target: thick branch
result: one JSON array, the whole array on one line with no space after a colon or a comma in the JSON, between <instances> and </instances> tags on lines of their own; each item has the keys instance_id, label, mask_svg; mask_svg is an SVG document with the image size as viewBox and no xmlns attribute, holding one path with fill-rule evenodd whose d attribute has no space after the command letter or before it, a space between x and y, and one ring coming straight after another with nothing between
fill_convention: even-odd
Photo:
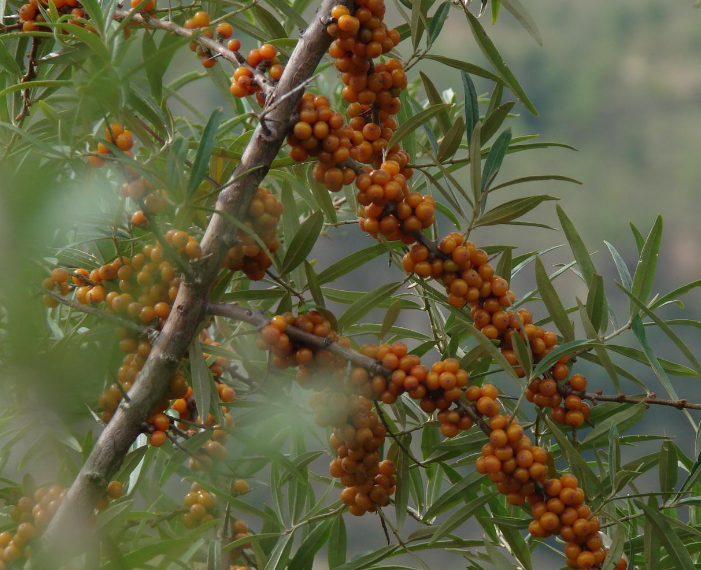
<instances>
[{"instance_id":1,"label":"thick branch","mask_svg":"<svg viewBox=\"0 0 701 570\"><path fill-rule=\"evenodd\" d=\"M172 310L146 362L129 394L131 401L122 403L98 440L43 537L40 550L28 566L36 568L52 567L57 559L85 546L90 542L87 535L95 505L103 494L109 478L118 468L151 411L166 391L180 361L196 334L201 321L205 318L209 295L230 245L234 243L238 230L231 217L241 219L251 197L267 173L288 132L289 118L296 109L303 94L299 90L294 96L286 98L270 113L269 129L267 133L258 125L229 182L219 195L215 209L224 215L213 215L202 240L202 260L193 283L182 283ZM348 0L324 0L308 29L302 34L275 89L267 98L268 107L275 105L276 97L289 92L312 75L331 42L324 23L334 5L348 3ZM170 23L135 15L135 21L185 36L193 33ZM214 41L199 37L195 40L225 57L227 50Z\"/></svg>"}]
</instances>

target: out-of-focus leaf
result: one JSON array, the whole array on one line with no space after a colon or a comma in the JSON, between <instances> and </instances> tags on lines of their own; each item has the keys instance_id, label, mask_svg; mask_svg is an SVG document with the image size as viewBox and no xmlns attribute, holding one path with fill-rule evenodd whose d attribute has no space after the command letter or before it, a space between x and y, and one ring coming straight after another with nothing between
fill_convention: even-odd
<instances>
[{"instance_id":1,"label":"out-of-focus leaf","mask_svg":"<svg viewBox=\"0 0 701 570\"><path fill-rule=\"evenodd\" d=\"M188 188L188 196L192 196L209 169L210 158L216 141L217 132L223 113L222 108L216 108L212 113L204 129L203 129L199 147L192 167Z\"/></svg>"},{"instance_id":2,"label":"out-of-focus leaf","mask_svg":"<svg viewBox=\"0 0 701 570\"><path fill-rule=\"evenodd\" d=\"M487 59L498 73L505 84L521 102L533 115L538 116L538 112L513 74L499 53L496 47L487 35L478 19L470 13L466 11L466 16L471 29L479 47Z\"/></svg>"},{"instance_id":3,"label":"out-of-focus leaf","mask_svg":"<svg viewBox=\"0 0 701 570\"><path fill-rule=\"evenodd\" d=\"M401 303L399 300L395 300L390 306L386 312L382 324L379 335L380 340L384 338L387 333L392 327L396 321L401 311Z\"/></svg>"},{"instance_id":4,"label":"out-of-focus leaf","mask_svg":"<svg viewBox=\"0 0 701 570\"><path fill-rule=\"evenodd\" d=\"M500 0L500 2L528 32L541 47L543 45L543 41L535 21L520 0Z\"/></svg>"},{"instance_id":5,"label":"out-of-focus leaf","mask_svg":"<svg viewBox=\"0 0 701 570\"><path fill-rule=\"evenodd\" d=\"M471 139L470 154L470 178L473 195L473 208L479 212L480 206L482 201L481 186L481 132L482 122L477 122L473 131Z\"/></svg>"},{"instance_id":6,"label":"out-of-focus leaf","mask_svg":"<svg viewBox=\"0 0 701 570\"><path fill-rule=\"evenodd\" d=\"M510 186L528 182L551 181L562 181L569 182L581 185L582 182L573 178L559 175L537 175L535 176L530 176L522 177L508 181L492 187L491 190L492 192L496 190Z\"/></svg>"},{"instance_id":7,"label":"out-of-focus leaf","mask_svg":"<svg viewBox=\"0 0 701 570\"><path fill-rule=\"evenodd\" d=\"M328 540L333 524L335 524L335 519L329 519L322 522L311 531L300 545L297 551L289 564L289 568L305 568L312 563L315 555Z\"/></svg>"},{"instance_id":8,"label":"out-of-focus leaf","mask_svg":"<svg viewBox=\"0 0 701 570\"><path fill-rule=\"evenodd\" d=\"M542 418L548 426L553 436L559 445L564 458L566 459L571 469L579 479L586 479L588 485L591 484L590 492L599 492L601 485L599 479L590 468L582 454L572 444L556 423L550 418L543 413Z\"/></svg>"},{"instance_id":9,"label":"out-of-focus leaf","mask_svg":"<svg viewBox=\"0 0 701 570\"><path fill-rule=\"evenodd\" d=\"M200 342L195 338L189 347L189 357L194 396L196 401L199 412L203 418L209 413L211 400L210 371L204 358L202 348Z\"/></svg>"},{"instance_id":10,"label":"out-of-focus leaf","mask_svg":"<svg viewBox=\"0 0 701 570\"><path fill-rule=\"evenodd\" d=\"M266 0L269 4L278 10L290 20L294 22L296 26L302 29L306 28L308 24L298 11L292 7L286 0Z\"/></svg>"},{"instance_id":11,"label":"out-of-focus leaf","mask_svg":"<svg viewBox=\"0 0 701 570\"><path fill-rule=\"evenodd\" d=\"M509 374L519 385L521 382L513 368L508 362L499 349L488 338L472 325L461 321L460 325L468 331L503 370Z\"/></svg>"},{"instance_id":12,"label":"out-of-focus leaf","mask_svg":"<svg viewBox=\"0 0 701 570\"><path fill-rule=\"evenodd\" d=\"M214 539L216 540L211 541L209 545L207 561L207 570L221 570L222 565L221 558L221 543L218 539Z\"/></svg>"},{"instance_id":13,"label":"out-of-focus leaf","mask_svg":"<svg viewBox=\"0 0 701 570\"><path fill-rule=\"evenodd\" d=\"M330 532L327 549L329 570L334 570L346 563L347 536L345 525L342 515L337 515L333 520Z\"/></svg>"},{"instance_id":14,"label":"out-of-focus leaf","mask_svg":"<svg viewBox=\"0 0 701 570\"><path fill-rule=\"evenodd\" d=\"M443 104L443 101L437 89L429 77L421 71L420 76L422 80L429 102L432 106ZM451 122L447 110L443 109L437 113L436 118L444 135L448 133L451 127Z\"/></svg>"}]
</instances>

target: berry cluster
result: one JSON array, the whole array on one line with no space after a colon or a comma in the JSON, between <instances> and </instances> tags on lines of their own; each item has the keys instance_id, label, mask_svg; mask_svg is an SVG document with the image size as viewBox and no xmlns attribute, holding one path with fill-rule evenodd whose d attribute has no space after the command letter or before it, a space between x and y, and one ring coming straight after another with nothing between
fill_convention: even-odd
<instances>
[{"instance_id":1,"label":"berry cluster","mask_svg":"<svg viewBox=\"0 0 701 570\"><path fill-rule=\"evenodd\" d=\"M567 365L558 364L551 371L551 377L540 378L531 382L527 388L525 396L529 401L540 407L552 407L552 417L558 423L574 428L582 426L584 422L590 415L590 406L582 400L578 394L568 392L574 390L581 392L585 390L587 385L587 379L581 374L573 374L566 383L569 387L569 391L564 384L567 379ZM564 399L558 388L556 378L560 381L565 395ZM560 371L565 368L565 375Z\"/></svg>"},{"instance_id":2,"label":"berry cluster","mask_svg":"<svg viewBox=\"0 0 701 570\"><path fill-rule=\"evenodd\" d=\"M125 129L121 123L113 123L104 129L106 142L118 148L129 156L133 156L131 150L135 143L133 135L128 129ZM89 164L94 167L99 168L105 165L106 160L99 156L91 155L88 159ZM110 148L103 142L99 142L96 149L96 153L104 155L112 155Z\"/></svg>"},{"instance_id":3,"label":"berry cluster","mask_svg":"<svg viewBox=\"0 0 701 570\"><path fill-rule=\"evenodd\" d=\"M529 525L529 533L536 538L544 538L558 533L565 543L566 562L568 567L576 569L588 569L602 563L608 551L603 546L603 539L599 531L600 525L598 517L592 515L592 511L584 502L584 492L578 485L577 478L569 473L543 482L545 496L532 502L532 512L534 519ZM624 570L628 567L626 560L622 558L615 566L615 570Z\"/></svg>"},{"instance_id":4,"label":"berry cluster","mask_svg":"<svg viewBox=\"0 0 701 570\"><path fill-rule=\"evenodd\" d=\"M382 163L380 168L360 175L356 181L358 204L364 207L360 211L360 228L374 237L381 233L387 240L400 240L407 245L416 241L416 233L433 224L435 217L435 201L432 197L422 195L417 192L410 192L405 175L401 173L401 166L396 160L387 160Z\"/></svg>"},{"instance_id":5,"label":"berry cluster","mask_svg":"<svg viewBox=\"0 0 701 570\"><path fill-rule=\"evenodd\" d=\"M278 53L276 48L270 44L263 44L261 47L252 49L248 54L245 61L248 65L243 65L238 68L233 75L230 90L231 94L236 97L244 97L255 94L258 102L261 106L265 103L261 90L261 86L257 83L252 70L256 69L264 73L267 72L272 81L278 81L282 75L284 67L280 62L277 56ZM228 45L229 50L236 51L240 48L240 43L236 40L232 40Z\"/></svg>"},{"instance_id":6,"label":"berry cluster","mask_svg":"<svg viewBox=\"0 0 701 570\"><path fill-rule=\"evenodd\" d=\"M231 521L231 540L234 541L246 538L252 535L246 522L241 519L236 519ZM250 548L250 542L247 542L231 551L231 558L235 560L242 557L244 548ZM252 570L247 566L243 566L233 565L230 570ZM240 481L244 483L246 482L242 480L238 480L234 485Z\"/></svg>"},{"instance_id":7,"label":"berry cluster","mask_svg":"<svg viewBox=\"0 0 701 570\"><path fill-rule=\"evenodd\" d=\"M122 483L113 479L107 486L105 495L99 500L95 507L98 511L106 509L109 505L112 500L117 500L121 498L124 494L124 487Z\"/></svg>"},{"instance_id":8,"label":"berry cluster","mask_svg":"<svg viewBox=\"0 0 701 570\"><path fill-rule=\"evenodd\" d=\"M10 518L18 525L14 531L5 531L0 533L0 570L5 570L6 564L24 559L30 554L32 541L42 533L57 511L68 490L58 485L48 487L40 487L30 496L22 496L11 503Z\"/></svg>"},{"instance_id":9,"label":"berry cluster","mask_svg":"<svg viewBox=\"0 0 701 570\"><path fill-rule=\"evenodd\" d=\"M208 38L213 38L215 33L218 41L222 42L232 37L234 30L232 25L226 22L221 22L216 25L214 29L210 28L211 18L207 12L202 11L198 11L183 24L186 29L197 30L202 29L201 35ZM205 48L197 42L193 40L189 45L190 50L196 53L199 58L202 65L206 68L210 68L216 65L216 58L209 49ZM240 48L240 42L236 39L229 42L236 41Z\"/></svg>"},{"instance_id":10,"label":"berry cluster","mask_svg":"<svg viewBox=\"0 0 701 570\"><path fill-rule=\"evenodd\" d=\"M286 140L291 147L290 156L294 161L303 162L310 156L315 157L318 162L313 171L315 180L325 185L329 191L336 192L341 190L344 185L350 184L355 180L356 174L354 170L346 165L356 144L360 142L357 135L345 122L343 115L332 110L328 98L322 95L315 96L307 91L303 96L298 108L299 118Z\"/></svg>"},{"instance_id":11,"label":"berry cluster","mask_svg":"<svg viewBox=\"0 0 701 570\"><path fill-rule=\"evenodd\" d=\"M190 492L184 497L184 504L190 510L182 516L182 520L183 524L186 528L191 529L215 519L213 512L217 503L217 497L203 488L197 483L192 483Z\"/></svg>"},{"instance_id":12,"label":"berry cluster","mask_svg":"<svg viewBox=\"0 0 701 570\"><path fill-rule=\"evenodd\" d=\"M278 368L298 367L297 382L304 388L317 387L322 390L328 380L317 375L321 371L331 373L345 368L345 360L321 348L308 346L304 343L292 341L287 333L289 327L293 327L321 338L327 339L331 342L337 342L343 346L349 347L350 343L347 338L338 336L332 325L321 312L313 310L305 314L300 314L296 317L291 313L273 316L270 324L262 328L258 344L261 349L270 350L274 356L273 364Z\"/></svg>"},{"instance_id":13,"label":"berry cluster","mask_svg":"<svg viewBox=\"0 0 701 570\"><path fill-rule=\"evenodd\" d=\"M19 20L22 25L22 32L32 32L40 30L40 24L46 20L38 7L41 7L48 10L48 0L29 0L29 3L22 5L18 11ZM51 0L57 11L60 16L70 16L68 22L72 24L82 26L81 20L88 19L88 15L83 6L78 0ZM91 27L86 26L87 29L94 31Z\"/></svg>"},{"instance_id":14,"label":"berry cluster","mask_svg":"<svg viewBox=\"0 0 701 570\"><path fill-rule=\"evenodd\" d=\"M274 253L279 248L277 233L278 222L284 210L282 204L268 189L260 187L256 191L250 202L243 223L248 231L240 230L238 234L238 244L229 249L223 264L232 271L242 270L250 280L260 280L264 278L266 270L273 264L267 252ZM258 242L264 243L267 250L262 248Z\"/></svg>"}]
</instances>

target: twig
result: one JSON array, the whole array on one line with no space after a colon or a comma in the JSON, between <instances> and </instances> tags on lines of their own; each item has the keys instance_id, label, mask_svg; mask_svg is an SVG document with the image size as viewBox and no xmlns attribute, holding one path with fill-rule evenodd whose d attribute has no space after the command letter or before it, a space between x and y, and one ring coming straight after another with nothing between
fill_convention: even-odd
<instances>
[{"instance_id":1,"label":"twig","mask_svg":"<svg viewBox=\"0 0 701 570\"><path fill-rule=\"evenodd\" d=\"M382 423L386 429L388 434L397 444L402 451L418 465L425 468L426 464L417 459L412 453L404 444L401 440L401 438L394 434L388 424L387 419L378 401L375 400L374 402L377 413Z\"/></svg>"},{"instance_id":2,"label":"twig","mask_svg":"<svg viewBox=\"0 0 701 570\"><path fill-rule=\"evenodd\" d=\"M27 83L32 81L36 76L36 72L37 64L36 59L41 38L37 37L33 37L31 50L28 57L27 70L25 74L20 81L20 83ZM27 88L22 90L22 108L15 118L15 122L18 127L20 127L29 113L29 107L31 106L30 93L31 89Z\"/></svg>"}]
</instances>

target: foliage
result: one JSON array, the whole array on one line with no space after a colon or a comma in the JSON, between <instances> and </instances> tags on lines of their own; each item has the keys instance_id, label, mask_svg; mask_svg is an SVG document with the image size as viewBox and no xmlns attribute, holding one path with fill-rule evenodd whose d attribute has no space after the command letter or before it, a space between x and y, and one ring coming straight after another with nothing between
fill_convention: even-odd
<instances>
[{"instance_id":1,"label":"foliage","mask_svg":"<svg viewBox=\"0 0 701 570\"><path fill-rule=\"evenodd\" d=\"M429 568L448 553L467 568L533 568L549 550L551 567L563 566L563 542L538 533L529 504L546 480L576 474L609 551L599 567L612 570L623 556L632 568L693 568L698 562L700 461L668 433L639 434L634 429L645 415L676 407L689 420L688 438L698 441L697 405L679 398L672 377L693 381L701 372L697 354L675 331L700 322L661 313L699 285L698 280L664 294L654 292L663 225L659 217L647 235L632 226L639 258L632 272L614 246L605 242L621 278L612 288L601 275L566 208L555 207L573 261L550 269L545 260L556 245L521 253L517 244L472 244L470 268L493 269L517 295L508 304L508 325L499 326L476 315L486 299L509 297L481 289L473 311L453 284L459 263L441 238L456 231L462 241L480 239L479 227L549 228L527 217L558 198L543 193L507 195L549 181L580 182L559 174L528 174L507 181L498 175L510 154L567 146L511 131L514 108L539 113L486 31L485 20L509 13L541 44L538 26L519 0L493 0L484 16L452 3L400 1L392 15L400 42L374 64L401 58L400 72L423 66L390 95L400 101L396 122L365 162L375 169L394 161L431 214L424 227L372 232L372 221L391 217L388 209L375 216L333 168L359 182L364 171L356 156L319 168L302 143L306 94L290 125L274 125L269 116L285 97L302 97L302 91L327 96L330 109L350 111L353 105L329 59L321 61L308 85L276 93L293 71L295 50L308 49L296 31L319 20L308 0L180 5L157 8L135 0L131 13L112 0L38 4L35 18L16 19L20 4L0 1L0 145L9 227L17 226L17 249L3 254L21 286L2 287L0 352L8 377L0 418L3 511L0 530L20 535L11 546L0 536L6 567L20 568L12 548L28 555L56 547L26 527L29 520L49 539L53 514L77 508L63 489L81 484L80 467L111 445L101 433L105 423L130 446L93 485L100 491L89 544L72 545L67 568L214 568L299 569ZM326 466L341 445L338 393L373 402L381 449L391 496L362 507L350 500L352 514L365 514L361 527L387 541L357 542L344 493L363 484L330 477ZM530 493L499 493L484 472L491 421L469 389L484 396L497 384L502 408L527 430L548 458ZM454 407L462 426L434 407L444 389L422 396L408 389L347 392L346 378L394 378L388 349L367 348L370 342L409 348L409 355L428 363L457 361L470 378ZM215 258L207 316L198 315L184 353L168 375L168 390L147 394L157 350L184 289L205 281ZM471 33L489 68L432 49L449 19ZM272 161L240 172L247 157L261 150L260 139L281 130L291 135ZM277 59L244 57L217 24L229 22L244 43L274 46ZM616 394L588 390L571 368L585 361L589 376L608 377ZM553 282L567 272L581 279L583 295L563 294ZM440 92L429 75L438 65L450 69L456 88ZM293 331L309 321L269 319L287 313L314 315L313 339ZM678 348L681 363L659 357L654 329ZM238 93L227 76L230 62L240 70L249 91ZM570 408L540 398L550 378ZM529 323L525 303L541 302L547 314ZM152 400L136 424L126 410L146 398ZM527 293L516 277L532 269L537 288ZM217 91L211 101L192 97L205 82ZM491 81L491 93L478 94L473 77ZM211 13L212 23L197 24L199 8ZM186 57L190 41L204 67ZM380 124L375 106L362 124ZM228 235L209 234L219 218ZM246 180L265 175L264 191ZM244 187L245 200L226 193ZM354 240L367 231L377 242ZM424 272L423 251L433 264Z\"/></svg>"}]
</instances>

